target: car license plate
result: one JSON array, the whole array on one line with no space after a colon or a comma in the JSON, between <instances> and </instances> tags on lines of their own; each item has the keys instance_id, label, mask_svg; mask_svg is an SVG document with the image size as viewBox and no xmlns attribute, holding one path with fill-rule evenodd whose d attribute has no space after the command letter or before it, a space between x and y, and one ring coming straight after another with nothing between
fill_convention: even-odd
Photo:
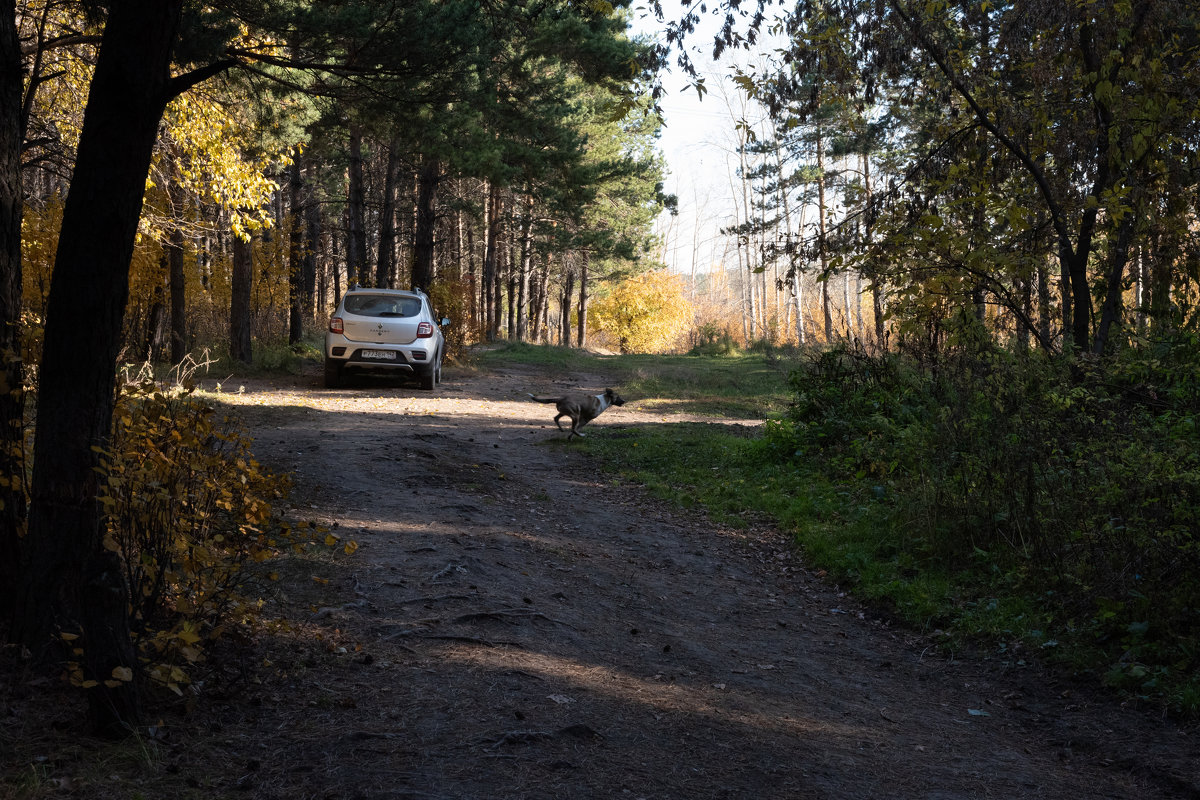
<instances>
[{"instance_id":1,"label":"car license plate","mask_svg":"<svg viewBox=\"0 0 1200 800\"><path fill-rule=\"evenodd\" d=\"M374 350L363 350L361 354L362 358L375 359L396 360L396 355L395 351Z\"/></svg>"}]
</instances>

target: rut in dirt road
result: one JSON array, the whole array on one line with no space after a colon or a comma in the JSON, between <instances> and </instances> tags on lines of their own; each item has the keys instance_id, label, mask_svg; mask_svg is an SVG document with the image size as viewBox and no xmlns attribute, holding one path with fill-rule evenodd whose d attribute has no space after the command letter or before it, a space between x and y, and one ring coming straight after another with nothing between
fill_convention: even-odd
<instances>
[{"instance_id":1,"label":"rut in dirt road","mask_svg":"<svg viewBox=\"0 0 1200 800\"><path fill-rule=\"evenodd\" d=\"M548 388L549 379L514 371L448 381L435 396L389 386L326 392L309 385L254 389L242 398L263 461L295 472L301 515L331 523L361 546L339 569L310 624L333 646L330 654L297 651L272 704L244 712L239 729L271 731L255 743L261 765L246 788L261 798L1070 798L1168 798L1200 795L1195 747L1189 732L1114 705L1033 666L1005 671L1000 663L944 660L915 635L892 630L808 572L778 531L724 529L698 515L673 511L595 469L580 446L566 443L542 407L523 398ZM588 428L590 436L620 436L629 425L672 423L633 404L609 411ZM570 386L605 388L597 376L573 376Z\"/></svg>"}]
</instances>

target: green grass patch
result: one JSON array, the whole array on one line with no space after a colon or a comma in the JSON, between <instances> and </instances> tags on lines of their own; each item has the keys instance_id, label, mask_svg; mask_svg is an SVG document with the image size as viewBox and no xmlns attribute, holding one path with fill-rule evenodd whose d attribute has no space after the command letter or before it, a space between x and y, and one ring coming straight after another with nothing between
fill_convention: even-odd
<instances>
[{"instance_id":1,"label":"green grass patch","mask_svg":"<svg viewBox=\"0 0 1200 800\"><path fill-rule=\"evenodd\" d=\"M294 345L284 342L264 343L256 342L252 350L252 360L249 364L230 358L226 349L214 351L212 355L215 362L208 367L209 376L222 376L229 375L246 378L283 374L301 375L307 365L321 363L323 359L323 336L310 335Z\"/></svg>"},{"instance_id":2,"label":"green grass patch","mask_svg":"<svg viewBox=\"0 0 1200 800\"><path fill-rule=\"evenodd\" d=\"M526 365L561 373L584 369L605 357L596 355L587 351L572 348L514 342L502 342L492 344L476 346L469 350L465 359L468 366L473 366L483 369L509 365Z\"/></svg>"},{"instance_id":3,"label":"green grass patch","mask_svg":"<svg viewBox=\"0 0 1200 800\"><path fill-rule=\"evenodd\" d=\"M773 353L732 353L725 355L601 355L578 349L517 343L505 343L473 350L470 362L478 369L518 365L530 365L562 375L575 374L601 376L629 402L636 402L642 408L731 419L759 419L785 409L791 399L786 377L794 361L794 355Z\"/></svg>"}]
</instances>

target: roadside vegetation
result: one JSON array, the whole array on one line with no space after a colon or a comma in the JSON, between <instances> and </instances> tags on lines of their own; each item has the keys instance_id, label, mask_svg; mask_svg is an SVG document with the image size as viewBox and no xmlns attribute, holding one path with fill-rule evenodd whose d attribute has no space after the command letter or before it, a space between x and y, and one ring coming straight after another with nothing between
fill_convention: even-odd
<instances>
[{"instance_id":1,"label":"roadside vegetation","mask_svg":"<svg viewBox=\"0 0 1200 800\"><path fill-rule=\"evenodd\" d=\"M533 358L568 372L585 363L645 407L730 422L767 417L765 426L671 423L583 443L652 489L737 521L760 515L793 530L815 566L953 647L980 643L1019 663L1034 653L1184 712L1197 709L1197 410L1200 267L1200 5L1186 1L1065 3L1042 15L1025 4L861 3L706 3L660 8L659 42L632 34L636 4L617 2L191 4L181 0L67 4L29 0L0 10L0 302L0 634L18 669L77 681L96 731L126 735L150 718L143 702L221 621L200 617L181 635L195 601L235 583L233 568L258 559L276 489L199 404L158 390L118 386L123 364L153 361L160 376L212 358L216 378L299 370L318 354L329 314L348 285L423 288L444 317L451 364L475 344L530 343L487 353L480 361ZM716 52L753 45L764 25L780 38L770 55L731 65L729 209L686 230L661 214L677 206L659 146L661 71L675 63L708 89L688 63L697 23L710 12L726 18ZM174 638L168 666L144 648L146 631ZM622 356L585 356L584 347L603 347ZM235 502L229 486L256 489Z\"/></svg>"},{"instance_id":2,"label":"roadside vegetation","mask_svg":"<svg viewBox=\"0 0 1200 800\"><path fill-rule=\"evenodd\" d=\"M512 347L488 352L482 363L522 361L609 375L627 400L646 408L672 408L713 420L618 428L608 420L604 432L572 445L597 456L621 476L682 507L701 507L725 525L776 524L793 534L811 569L823 571L866 602L930 636L951 652L969 648L1019 666L1037 658L1190 717L1200 710L1195 612L1200 605L1200 553L1194 535L1200 528L1200 453L1195 342L1185 335L1157 347L1153 374L1146 370L1145 354L1130 354L1083 374L1032 353L1020 358L996 349L933 364L898 354L874 355L851 348L677 356L595 356L550 348ZM718 423L766 417L762 429Z\"/></svg>"}]
</instances>

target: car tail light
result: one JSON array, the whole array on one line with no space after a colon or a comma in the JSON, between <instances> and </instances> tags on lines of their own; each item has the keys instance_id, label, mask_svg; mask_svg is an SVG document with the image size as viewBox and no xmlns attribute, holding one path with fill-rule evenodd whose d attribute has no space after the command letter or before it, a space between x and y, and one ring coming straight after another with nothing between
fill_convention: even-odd
<instances>
[{"instance_id":1,"label":"car tail light","mask_svg":"<svg viewBox=\"0 0 1200 800\"><path fill-rule=\"evenodd\" d=\"M329 327L329 331L333 333L340 334L344 331L342 318L335 317L330 319Z\"/></svg>"},{"instance_id":2,"label":"car tail light","mask_svg":"<svg viewBox=\"0 0 1200 800\"><path fill-rule=\"evenodd\" d=\"M417 338L425 338L433 336L433 325L429 322L420 322L417 328Z\"/></svg>"}]
</instances>

